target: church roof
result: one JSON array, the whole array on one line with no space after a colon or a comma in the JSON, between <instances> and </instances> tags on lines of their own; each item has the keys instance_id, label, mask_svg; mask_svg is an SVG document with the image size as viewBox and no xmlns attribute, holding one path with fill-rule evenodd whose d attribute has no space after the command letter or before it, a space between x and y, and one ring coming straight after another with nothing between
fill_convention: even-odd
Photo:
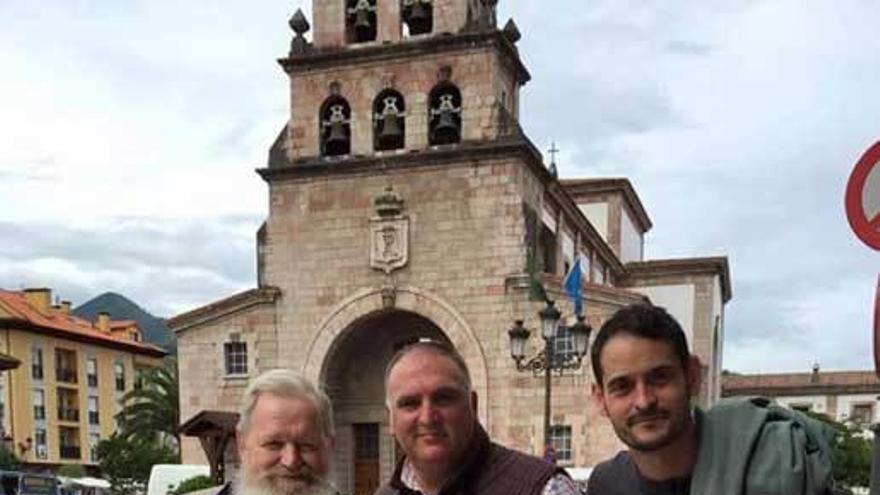
<instances>
[{"instance_id":1,"label":"church roof","mask_svg":"<svg viewBox=\"0 0 880 495\"><path fill-rule=\"evenodd\" d=\"M181 314L167 320L168 327L173 331L178 332L227 314L233 313L254 305L266 303L273 303L281 294L280 289L270 286L265 286L244 291Z\"/></svg>"},{"instance_id":2,"label":"church roof","mask_svg":"<svg viewBox=\"0 0 880 495\"><path fill-rule=\"evenodd\" d=\"M758 395L787 396L830 394L880 393L880 380L874 372L868 371L845 371L821 372L817 371L804 373L752 374L728 374L722 377L722 396Z\"/></svg>"},{"instance_id":3,"label":"church roof","mask_svg":"<svg viewBox=\"0 0 880 495\"><path fill-rule=\"evenodd\" d=\"M728 258L724 256L714 257L668 259L629 262L625 266L629 277L638 278L655 275L714 274L720 277L722 299L726 304L732 297L732 286Z\"/></svg>"}]
</instances>

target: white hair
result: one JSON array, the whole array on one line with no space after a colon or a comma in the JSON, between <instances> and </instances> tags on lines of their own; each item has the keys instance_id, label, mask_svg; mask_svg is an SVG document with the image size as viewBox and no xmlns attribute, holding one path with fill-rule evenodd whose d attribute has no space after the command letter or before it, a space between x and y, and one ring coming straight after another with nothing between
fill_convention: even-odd
<instances>
[{"instance_id":1,"label":"white hair","mask_svg":"<svg viewBox=\"0 0 880 495\"><path fill-rule=\"evenodd\" d=\"M332 438L334 434L333 413L331 401L327 395L317 386L297 372L287 369L275 369L266 372L255 378L249 385L243 395L238 427L241 434L245 434L250 425L250 420L252 412L260 395L266 393L284 397L303 398L311 401L316 407L318 419L318 425L324 438Z\"/></svg>"}]
</instances>

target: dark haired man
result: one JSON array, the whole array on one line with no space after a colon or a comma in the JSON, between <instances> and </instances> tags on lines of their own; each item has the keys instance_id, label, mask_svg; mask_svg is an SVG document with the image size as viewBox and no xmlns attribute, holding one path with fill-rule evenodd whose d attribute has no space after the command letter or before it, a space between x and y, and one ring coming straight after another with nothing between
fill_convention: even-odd
<instances>
[{"instance_id":1,"label":"dark haired man","mask_svg":"<svg viewBox=\"0 0 880 495\"><path fill-rule=\"evenodd\" d=\"M662 308L644 305L635 305L621 309L601 327L593 344L591 358L596 381L592 390L594 399L628 450L597 466L587 484L590 495L672 494L789 495L830 493L830 466L827 443L820 428L812 421L763 400L750 400L724 403L705 414L693 409L689 402L699 391L701 368L699 360L689 352L684 332L674 318Z\"/></svg>"},{"instance_id":2,"label":"dark haired man","mask_svg":"<svg viewBox=\"0 0 880 495\"><path fill-rule=\"evenodd\" d=\"M470 376L465 362L453 348L434 341L421 341L398 351L387 367L385 382L388 409L393 433L405 455L398 464L391 480L377 491L377 495L460 495L465 494L496 495L578 495L575 483L558 468L537 458L507 449L491 441L476 417L477 397L471 386Z\"/></svg>"}]
</instances>

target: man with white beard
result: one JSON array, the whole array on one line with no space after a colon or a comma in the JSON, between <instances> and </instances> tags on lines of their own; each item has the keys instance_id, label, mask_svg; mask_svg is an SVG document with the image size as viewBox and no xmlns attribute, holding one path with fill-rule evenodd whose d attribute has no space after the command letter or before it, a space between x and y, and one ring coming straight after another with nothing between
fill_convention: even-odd
<instances>
[{"instance_id":1,"label":"man with white beard","mask_svg":"<svg viewBox=\"0 0 880 495\"><path fill-rule=\"evenodd\" d=\"M279 369L266 372L255 379L244 392L237 432L237 436L241 465L236 480L219 490L218 495L338 495L337 491L325 478L328 472L334 444L331 402L325 393L308 380L292 371Z\"/></svg>"}]
</instances>

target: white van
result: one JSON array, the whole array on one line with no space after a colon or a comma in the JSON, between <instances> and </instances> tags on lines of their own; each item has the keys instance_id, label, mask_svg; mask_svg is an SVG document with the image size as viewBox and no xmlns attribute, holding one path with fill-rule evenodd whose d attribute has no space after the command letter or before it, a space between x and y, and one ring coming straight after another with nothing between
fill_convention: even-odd
<instances>
[{"instance_id":1,"label":"white van","mask_svg":"<svg viewBox=\"0 0 880 495\"><path fill-rule=\"evenodd\" d=\"M183 481L199 475L210 476L210 468L206 465L187 465L157 464L152 467L150 476L148 481L146 495L167 495L169 491L174 489Z\"/></svg>"}]
</instances>

